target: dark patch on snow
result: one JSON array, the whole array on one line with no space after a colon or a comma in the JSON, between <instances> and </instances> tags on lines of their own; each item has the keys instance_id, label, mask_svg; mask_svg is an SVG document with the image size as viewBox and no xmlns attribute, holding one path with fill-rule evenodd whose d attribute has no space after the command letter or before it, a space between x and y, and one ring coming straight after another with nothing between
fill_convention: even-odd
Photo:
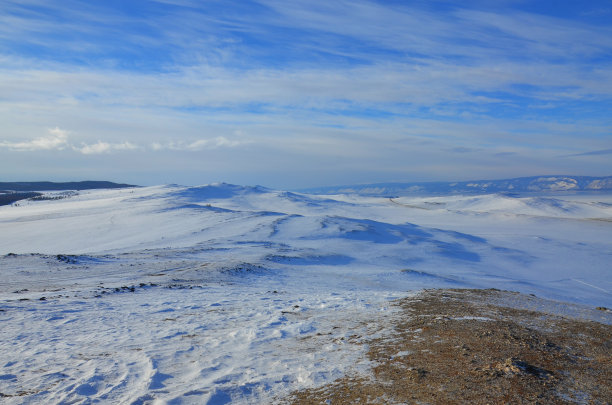
<instances>
[{"instance_id":1,"label":"dark patch on snow","mask_svg":"<svg viewBox=\"0 0 612 405\"><path fill-rule=\"evenodd\" d=\"M236 265L227 267L223 267L220 271L222 273L237 276L258 275L262 275L268 272L264 266L258 264L248 263L241 263Z\"/></svg>"},{"instance_id":2,"label":"dark patch on snow","mask_svg":"<svg viewBox=\"0 0 612 405\"><path fill-rule=\"evenodd\" d=\"M267 256L266 260L279 264L302 265L344 265L349 264L354 261L354 258L345 255L335 254L330 255L308 255L296 256L274 255Z\"/></svg>"},{"instance_id":3,"label":"dark patch on snow","mask_svg":"<svg viewBox=\"0 0 612 405\"><path fill-rule=\"evenodd\" d=\"M110 256L99 257L83 255L60 254L56 254L54 258L58 261L69 264L89 264L106 263L110 261Z\"/></svg>"}]
</instances>

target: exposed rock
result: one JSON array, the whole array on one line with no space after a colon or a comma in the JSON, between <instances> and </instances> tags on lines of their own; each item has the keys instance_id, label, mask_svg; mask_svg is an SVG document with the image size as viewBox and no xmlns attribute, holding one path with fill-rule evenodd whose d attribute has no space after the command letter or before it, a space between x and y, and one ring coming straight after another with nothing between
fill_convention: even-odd
<instances>
[{"instance_id":1,"label":"exposed rock","mask_svg":"<svg viewBox=\"0 0 612 405\"><path fill-rule=\"evenodd\" d=\"M470 403L475 404L537 403L542 404L608 404L612 395L612 326L591 321L578 320L530 310L512 308L501 304L509 296L516 302L517 294L493 290L432 290L396 302L403 309L401 317L388 321L395 331L384 336L370 339L368 356L375 364L370 375L348 376L325 386L295 393L284 402L299 404L370 404L419 403L444 404ZM408 355L394 356L400 352Z\"/></svg>"}]
</instances>

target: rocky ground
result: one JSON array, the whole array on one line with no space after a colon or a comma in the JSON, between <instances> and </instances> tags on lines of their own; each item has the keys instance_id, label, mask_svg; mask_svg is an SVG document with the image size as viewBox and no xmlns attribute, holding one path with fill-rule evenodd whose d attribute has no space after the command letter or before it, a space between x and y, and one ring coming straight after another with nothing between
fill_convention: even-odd
<instances>
[{"instance_id":1,"label":"rocky ground","mask_svg":"<svg viewBox=\"0 0 612 405\"><path fill-rule=\"evenodd\" d=\"M612 404L612 328L608 309L599 307L588 314L572 313L568 316L552 315L560 310L548 311L533 297L495 290L430 290L397 302L402 314L390 321L395 332L385 337L365 339L373 366L370 375L352 375L319 388L296 392L287 402L295 404L340 404L417 403L445 404L462 403L485 404L529 403L548 404ZM596 319L599 313L604 323L584 319Z\"/></svg>"}]
</instances>

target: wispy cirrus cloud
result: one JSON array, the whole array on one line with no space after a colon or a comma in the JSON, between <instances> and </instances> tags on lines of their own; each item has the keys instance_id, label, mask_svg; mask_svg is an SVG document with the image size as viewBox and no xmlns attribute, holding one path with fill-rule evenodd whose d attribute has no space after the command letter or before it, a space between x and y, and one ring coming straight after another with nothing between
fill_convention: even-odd
<instances>
[{"instance_id":1,"label":"wispy cirrus cloud","mask_svg":"<svg viewBox=\"0 0 612 405\"><path fill-rule=\"evenodd\" d=\"M604 149L602 150L590 151L586 152L568 155L567 154L568 157L575 156L588 156L607 155L612 155L612 149Z\"/></svg>"}]
</instances>

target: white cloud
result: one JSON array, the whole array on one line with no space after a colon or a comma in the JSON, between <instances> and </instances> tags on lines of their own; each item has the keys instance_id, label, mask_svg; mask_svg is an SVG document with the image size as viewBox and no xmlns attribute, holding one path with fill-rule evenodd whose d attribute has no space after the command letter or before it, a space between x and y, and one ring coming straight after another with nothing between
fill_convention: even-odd
<instances>
[{"instance_id":1,"label":"white cloud","mask_svg":"<svg viewBox=\"0 0 612 405\"><path fill-rule=\"evenodd\" d=\"M210 139L201 139L191 142L186 142L182 141L176 142L170 142L165 144L157 143L152 143L150 148L156 151L168 150L181 151L198 151L210 149L214 149L224 147L235 147L247 143L243 141L231 140L222 136Z\"/></svg>"},{"instance_id":2,"label":"white cloud","mask_svg":"<svg viewBox=\"0 0 612 405\"><path fill-rule=\"evenodd\" d=\"M108 153L115 150L121 151L122 150L132 150L140 148L134 144L129 142L117 143L110 143L99 141L98 142L90 145L84 144L80 147L73 146L73 149L83 154L97 154Z\"/></svg>"},{"instance_id":3,"label":"white cloud","mask_svg":"<svg viewBox=\"0 0 612 405\"><path fill-rule=\"evenodd\" d=\"M16 151L27 151L50 150L62 150L68 146L68 132L57 127L48 130L49 134L48 136L39 137L29 141L20 142L0 141L0 147L8 148L8 149Z\"/></svg>"},{"instance_id":4,"label":"white cloud","mask_svg":"<svg viewBox=\"0 0 612 405\"><path fill-rule=\"evenodd\" d=\"M0 141L0 148L6 148L12 151L24 152L39 151L46 151L70 149L85 154L94 154L107 153L113 151L121 151L139 149L138 145L127 141L120 143L112 143L101 141L91 144L82 143L79 147L69 142L68 137L69 132L58 127L47 130L49 135L36 138L32 140L19 142L9 141Z\"/></svg>"},{"instance_id":5,"label":"white cloud","mask_svg":"<svg viewBox=\"0 0 612 405\"><path fill-rule=\"evenodd\" d=\"M211 149L221 147L233 147L237 146L241 144L241 142L227 139L228 138L222 137L217 137L213 139L206 139L198 140L189 144L187 147L188 150L194 150L194 151L206 149Z\"/></svg>"}]
</instances>

